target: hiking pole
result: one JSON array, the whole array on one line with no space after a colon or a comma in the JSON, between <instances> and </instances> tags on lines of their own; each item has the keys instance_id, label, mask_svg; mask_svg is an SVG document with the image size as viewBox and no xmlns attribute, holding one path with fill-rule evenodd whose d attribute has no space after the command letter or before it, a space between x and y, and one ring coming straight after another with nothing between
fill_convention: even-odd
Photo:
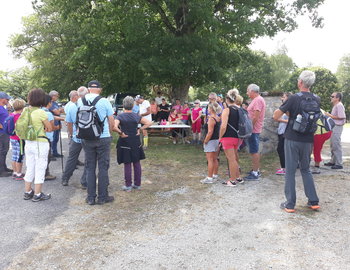
<instances>
[{"instance_id":1,"label":"hiking pole","mask_svg":"<svg viewBox=\"0 0 350 270\"><path fill-rule=\"evenodd\" d=\"M62 174L64 171L63 158L62 143L61 129L60 127L59 132L60 147L61 153L61 160ZM61 128L61 123L60 126Z\"/></svg>"}]
</instances>

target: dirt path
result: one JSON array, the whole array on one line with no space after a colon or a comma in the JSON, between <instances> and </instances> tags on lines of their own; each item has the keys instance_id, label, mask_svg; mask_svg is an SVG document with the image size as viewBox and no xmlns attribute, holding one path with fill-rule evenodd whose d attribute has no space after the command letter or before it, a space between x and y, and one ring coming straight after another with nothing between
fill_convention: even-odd
<instances>
[{"instance_id":1,"label":"dirt path","mask_svg":"<svg viewBox=\"0 0 350 270\"><path fill-rule=\"evenodd\" d=\"M202 174L194 169L192 173L177 172L175 168L166 172L158 169L154 166L145 166L144 188L139 192L125 193L119 190L121 183L121 168L117 166L113 167L112 192L116 197L115 204L90 207L84 203L85 193L78 190L69 198L69 208L55 218L53 222L43 227L26 250L14 257L7 269L120 269L346 269L350 263L349 239L350 207L350 179L349 175L350 143L347 141L345 155L347 159L344 170L335 172L325 167L315 179L322 207L321 211L313 212L306 208L306 201L300 180L297 186L297 214L286 214L278 208L283 199L283 178L273 175L266 175L261 182L249 182L235 188L224 187L220 184L203 185L198 182ZM159 173L155 176L154 170Z\"/></svg>"}]
</instances>

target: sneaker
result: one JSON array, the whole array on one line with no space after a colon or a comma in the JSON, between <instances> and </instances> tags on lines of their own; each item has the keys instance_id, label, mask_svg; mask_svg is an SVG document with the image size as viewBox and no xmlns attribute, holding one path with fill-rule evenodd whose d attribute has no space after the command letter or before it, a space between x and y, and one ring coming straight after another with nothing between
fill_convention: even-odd
<instances>
[{"instance_id":1,"label":"sneaker","mask_svg":"<svg viewBox=\"0 0 350 270\"><path fill-rule=\"evenodd\" d=\"M114 197L112 196L107 196L107 197L103 199L99 199L97 200L97 204L102 205L106 203L112 202L114 201Z\"/></svg>"},{"instance_id":2,"label":"sneaker","mask_svg":"<svg viewBox=\"0 0 350 270\"><path fill-rule=\"evenodd\" d=\"M313 204L310 202L308 202L307 205L310 209L315 210L315 211L320 209L320 206L317 204Z\"/></svg>"},{"instance_id":3,"label":"sneaker","mask_svg":"<svg viewBox=\"0 0 350 270\"><path fill-rule=\"evenodd\" d=\"M86 197L85 202L90 205L95 205L95 198L92 199L87 198Z\"/></svg>"},{"instance_id":4,"label":"sneaker","mask_svg":"<svg viewBox=\"0 0 350 270\"><path fill-rule=\"evenodd\" d=\"M249 181L256 181L260 180L260 177L258 173L258 175L254 175L253 173L249 174L248 176L244 177L244 180Z\"/></svg>"},{"instance_id":5,"label":"sneaker","mask_svg":"<svg viewBox=\"0 0 350 270\"><path fill-rule=\"evenodd\" d=\"M141 186L133 185L132 184L132 188L136 190L140 190L141 188Z\"/></svg>"},{"instance_id":6,"label":"sneaker","mask_svg":"<svg viewBox=\"0 0 350 270\"><path fill-rule=\"evenodd\" d=\"M252 170L248 172L247 175L251 175L253 171L254 170ZM258 176L261 177L261 174L262 176L260 169L258 172ZM241 171L240 172L241 174Z\"/></svg>"},{"instance_id":7,"label":"sneaker","mask_svg":"<svg viewBox=\"0 0 350 270\"><path fill-rule=\"evenodd\" d=\"M323 164L326 166L334 166L335 164L331 162L328 162Z\"/></svg>"},{"instance_id":8,"label":"sneaker","mask_svg":"<svg viewBox=\"0 0 350 270\"><path fill-rule=\"evenodd\" d=\"M61 154L56 153L58 154L54 154L51 156L58 158L62 158L65 156Z\"/></svg>"},{"instance_id":9,"label":"sneaker","mask_svg":"<svg viewBox=\"0 0 350 270\"><path fill-rule=\"evenodd\" d=\"M214 173L212 177L214 181L216 181L220 178L219 177L218 175L214 175Z\"/></svg>"},{"instance_id":10,"label":"sneaker","mask_svg":"<svg viewBox=\"0 0 350 270\"><path fill-rule=\"evenodd\" d=\"M312 174L320 174L321 173L320 168L321 167L313 167L311 171Z\"/></svg>"},{"instance_id":11,"label":"sneaker","mask_svg":"<svg viewBox=\"0 0 350 270\"><path fill-rule=\"evenodd\" d=\"M244 183L244 180L241 178L236 178L235 182L236 182L240 184Z\"/></svg>"},{"instance_id":12,"label":"sneaker","mask_svg":"<svg viewBox=\"0 0 350 270\"><path fill-rule=\"evenodd\" d=\"M177 142L175 141L173 141L174 146Z\"/></svg>"},{"instance_id":13,"label":"sneaker","mask_svg":"<svg viewBox=\"0 0 350 270\"><path fill-rule=\"evenodd\" d=\"M23 199L25 200L29 200L33 198L34 194L34 192L32 189L29 193L25 192L24 195Z\"/></svg>"},{"instance_id":14,"label":"sneaker","mask_svg":"<svg viewBox=\"0 0 350 270\"><path fill-rule=\"evenodd\" d=\"M282 169L278 169L275 174L278 175L285 175L285 170L281 168Z\"/></svg>"},{"instance_id":15,"label":"sneaker","mask_svg":"<svg viewBox=\"0 0 350 270\"><path fill-rule=\"evenodd\" d=\"M335 165L331 166L331 169L343 169L343 166L341 165Z\"/></svg>"},{"instance_id":16,"label":"sneaker","mask_svg":"<svg viewBox=\"0 0 350 270\"><path fill-rule=\"evenodd\" d=\"M47 194L47 195L42 192L41 191L40 195L34 195L32 199L33 202L39 202L37 201L47 200L51 198L51 194Z\"/></svg>"},{"instance_id":17,"label":"sneaker","mask_svg":"<svg viewBox=\"0 0 350 270\"><path fill-rule=\"evenodd\" d=\"M21 176L17 176L14 178L12 178L16 181L22 181L25 179Z\"/></svg>"},{"instance_id":18,"label":"sneaker","mask_svg":"<svg viewBox=\"0 0 350 270\"><path fill-rule=\"evenodd\" d=\"M62 186L68 186L68 180L62 180L61 184L62 182Z\"/></svg>"},{"instance_id":19,"label":"sneaker","mask_svg":"<svg viewBox=\"0 0 350 270\"><path fill-rule=\"evenodd\" d=\"M286 205L288 203L284 202L282 204L281 202L280 208L287 212L288 213L294 213L295 211L294 207L293 209L291 208L287 208Z\"/></svg>"},{"instance_id":20,"label":"sneaker","mask_svg":"<svg viewBox=\"0 0 350 270\"><path fill-rule=\"evenodd\" d=\"M202 184L210 184L214 183L214 179L213 178L209 178L207 177L203 179L200 181Z\"/></svg>"},{"instance_id":21,"label":"sneaker","mask_svg":"<svg viewBox=\"0 0 350 270\"><path fill-rule=\"evenodd\" d=\"M222 184L227 187L233 187L237 186L237 182L235 181L226 181L228 182L223 182Z\"/></svg>"},{"instance_id":22,"label":"sneaker","mask_svg":"<svg viewBox=\"0 0 350 270\"><path fill-rule=\"evenodd\" d=\"M48 175L45 176L45 181L49 181L57 179L56 178L56 176Z\"/></svg>"},{"instance_id":23,"label":"sneaker","mask_svg":"<svg viewBox=\"0 0 350 270\"><path fill-rule=\"evenodd\" d=\"M131 192L132 188L132 186L124 186L123 185L122 190L127 192Z\"/></svg>"}]
</instances>

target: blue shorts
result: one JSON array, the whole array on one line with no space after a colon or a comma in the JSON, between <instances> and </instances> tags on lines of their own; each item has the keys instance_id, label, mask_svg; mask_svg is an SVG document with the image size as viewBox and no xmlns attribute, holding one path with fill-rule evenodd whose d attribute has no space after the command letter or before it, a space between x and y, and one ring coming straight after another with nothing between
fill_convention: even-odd
<instances>
[{"instance_id":1,"label":"blue shorts","mask_svg":"<svg viewBox=\"0 0 350 270\"><path fill-rule=\"evenodd\" d=\"M260 133L252 133L252 134L248 140L249 149L249 153L252 154L258 153L259 151L259 146L260 138L259 140Z\"/></svg>"},{"instance_id":2,"label":"blue shorts","mask_svg":"<svg viewBox=\"0 0 350 270\"><path fill-rule=\"evenodd\" d=\"M20 142L19 140L15 140L11 139L12 153L12 161L20 163L24 162L23 161L23 157L24 155L20 153Z\"/></svg>"}]
</instances>

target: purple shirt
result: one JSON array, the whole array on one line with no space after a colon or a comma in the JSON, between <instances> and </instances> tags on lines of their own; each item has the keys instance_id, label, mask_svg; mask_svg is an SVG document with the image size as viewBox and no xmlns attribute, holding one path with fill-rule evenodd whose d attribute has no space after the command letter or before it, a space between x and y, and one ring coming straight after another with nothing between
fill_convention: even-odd
<instances>
[{"instance_id":1,"label":"purple shirt","mask_svg":"<svg viewBox=\"0 0 350 270\"><path fill-rule=\"evenodd\" d=\"M346 120L345 109L342 103L340 102L333 106L331 114L334 116L341 118L342 118L341 120L335 119L334 120L335 124L341 126L345 124Z\"/></svg>"},{"instance_id":2,"label":"purple shirt","mask_svg":"<svg viewBox=\"0 0 350 270\"><path fill-rule=\"evenodd\" d=\"M8 115L8 113L7 109L4 108L4 106L0 106L0 121L1 125L3 125L5 120ZM1 133L5 133L4 132L1 128L0 131Z\"/></svg>"}]
</instances>

